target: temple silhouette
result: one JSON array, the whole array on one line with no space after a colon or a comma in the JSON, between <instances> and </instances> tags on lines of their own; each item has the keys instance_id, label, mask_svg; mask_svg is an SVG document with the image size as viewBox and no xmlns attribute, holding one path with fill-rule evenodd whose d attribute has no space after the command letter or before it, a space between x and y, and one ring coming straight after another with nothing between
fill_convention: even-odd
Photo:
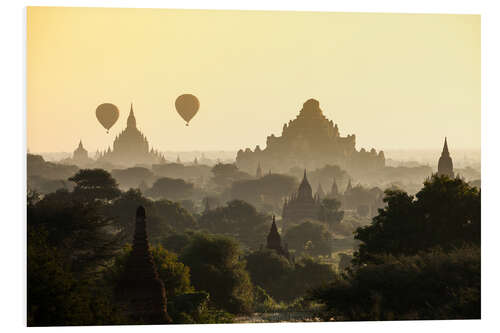
<instances>
[{"instance_id":1,"label":"temple silhouette","mask_svg":"<svg viewBox=\"0 0 500 333\"><path fill-rule=\"evenodd\" d=\"M156 267L149 249L149 245L146 230L146 218L145 209L140 205L136 212L136 224L132 251L126 265L125 270L119 283L116 290L117 300L124 307L124 312L130 320L141 323L150 324L164 324L172 321L167 312L166 299L166 291L163 281L159 278Z\"/></svg>"},{"instance_id":2,"label":"temple silhouette","mask_svg":"<svg viewBox=\"0 0 500 333\"><path fill-rule=\"evenodd\" d=\"M383 168L385 164L385 157L383 151L376 152L374 148L367 152L364 148L358 151L355 147L355 135L340 136L338 125L324 116L317 100L309 99L304 104L298 116L283 125L282 135L277 137L273 134L267 137L266 148L262 150L258 145L253 151L249 148L238 151L236 160L238 168L253 173L260 164L261 169L286 172L293 167L302 167L310 169L319 168L327 164L337 165L346 170L362 171Z\"/></svg>"},{"instance_id":3,"label":"temple silhouette","mask_svg":"<svg viewBox=\"0 0 500 333\"><path fill-rule=\"evenodd\" d=\"M275 250L278 254L283 256L288 259L290 259L290 255L289 253L287 244L286 243L284 247L282 246L281 237L277 229L276 223L275 221L275 217L273 214L273 218L271 228L267 238L266 248L268 249Z\"/></svg>"},{"instance_id":4,"label":"temple silhouette","mask_svg":"<svg viewBox=\"0 0 500 333\"><path fill-rule=\"evenodd\" d=\"M317 219L320 207L320 199L318 195L312 196L312 189L307 178L306 171L304 169L304 175L301 183L297 191L288 198L286 198L283 206L282 217L284 223L293 223L300 222L306 219Z\"/></svg>"},{"instance_id":5,"label":"temple silhouette","mask_svg":"<svg viewBox=\"0 0 500 333\"><path fill-rule=\"evenodd\" d=\"M59 161L63 164L78 165L76 166L83 167L90 167L92 163L96 162L91 158L89 156L88 152L84 147L82 141L81 139L76 149L74 151L72 156Z\"/></svg>"},{"instance_id":6,"label":"temple silhouette","mask_svg":"<svg viewBox=\"0 0 500 333\"><path fill-rule=\"evenodd\" d=\"M156 150L150 147L147 139L137 127L132 104L131 103L130 112L127 121L127 127L119 134L118 134L113 143L113 149L109 148L105 151L96 153L97 160L111 163L117 165L155 164L165 162L164 156Z\"/></svg>"},{"instance_id":7,"label":"temple silhouette","mask_svg":"<svg viewBox=\"0 0 500 333\"><path fill-rule=\"evenodd\" d=\"M445 136L445 139L443 149L440 157L438 163L438 175L445 175L451 178L455 177L454 176L453 168L453 164L448 148L447 142L447 138Z\"/></svg>"}]
</instances>

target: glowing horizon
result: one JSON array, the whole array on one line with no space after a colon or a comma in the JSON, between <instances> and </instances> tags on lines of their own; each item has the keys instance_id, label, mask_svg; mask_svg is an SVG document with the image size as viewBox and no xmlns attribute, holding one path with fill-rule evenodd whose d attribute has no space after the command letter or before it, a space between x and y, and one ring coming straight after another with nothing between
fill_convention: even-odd
<instances>
[{"instance_id":1,"label":"glowing horizon","mask_svg":"<svg viewBox=\"0 0 500 333\"><path fill-rule=\"evenodd\" d=\"M441 149L444 137L448 137L450 149L480 149L481 78L480 73L480 15L402 14L193 10L40 7L27 7L27 145L31 152L72 152L81 138L89 152L110 147L115 136L124 129L132 101L138 127L146 136L151 146L161 151L219 150L228 151L265 146L266 137L271 134L280 135L283 124L296 116L307 98L317 98L326 117L338 124L341 135L356 134L356 148L384 150L407 149ZM187 127L175 110L174 100L183 93L195 94L200 102L200 110ZM120 117L108 135L95 116L95 107L104 102L114 103L120 109Z\"/></svg>"}]
</instances>

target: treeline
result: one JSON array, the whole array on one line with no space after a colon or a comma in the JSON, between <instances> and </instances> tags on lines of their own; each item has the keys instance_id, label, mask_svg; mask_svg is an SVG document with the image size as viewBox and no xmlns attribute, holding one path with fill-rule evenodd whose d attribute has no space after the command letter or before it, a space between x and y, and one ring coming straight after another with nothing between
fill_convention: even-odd
<instances>
[{"instance_id":1,"label":"treeline","mask_svg":"<svg viewBox=\"0 0 500 333\"><path fill-rule=\"evenodd\" d=\"M138 189L120 190L116 181L106 170L95 169L79 171L69 178L72 190L62 189L43 195L29 191L27 205L28 227L28 326L66 325L97 325L130 323L114 300L115 287L130 251L135 222L135 211L140 204L147 210L147 229L157 270L167 289L168 311L175 323L205 323L232 322L236 316L248 315L254 312L299 311L311 319L319 317L326 320L448 319L480 318L480 191L459 179L433 176L415 196L396 190L385 191L385 207L381 208L368 226L358 228L354 236L360 243L351 265L344 255L341 267L349 267L339 272L320 258L329 258L336 241L331 235L344 216L338 201L324 199L317 221L300 223L285 230L281 237L293 254L290 260L264 248L266 236L270 227L271 216L243 200L233 200L218 206L207 201L203 213L191 213L180 204L166 199L151 200Z\"/></svg>"},{"instance_id":2,"label":"treeline","mask_svg":"<svg viewBox=\"0 0 500 333\"><path fill-rule=\"evenodd\" d=\"M163 199L155 201L146 197L137 188L122 192L116 181L107 171L100 169L84 169L69 177L73 190L63 189L43 195L30 191L27 204L28 224L28 326L130 324L115 300L116 285L130 251L135 222L135 209L142 204L148 213L147 228L153 256L160 276L167 289L168 311L175 323L204 323L231 322L236 315L247 315L257 310L262 311L277 306L280 301L290 301L305 295L306 286L322 283L335 276L332 267L313 260L297 258L297 262L287 262L284 275L280 275L282 291L266 285L260 287L259 272L248 262L264 252L257 250L264 244L271 218L244 201L234 200L221 207L206 210L203 214L193 215L177 203ZM315 276L318 271L323 271L322 276Z\"/></svg>"},{"instance_id":3,"label":"treeline","mask_svg":"<svg viewBox=\"0 0 500 333\"><path fill-rule=\"evenodd\" d=\"M465 319L477 319L481 317L480 256L481 200L480 190L469 185L459 178L450 179L445 176L432 176L414 198L403 191L386 191L385 201L388 205L378 213L370 225L357 230L355 237L361 242L350 269L339 275L326 286L311 290L309 298L324 304L323 317L340 320Z\"/></svg>"}]
</instances>

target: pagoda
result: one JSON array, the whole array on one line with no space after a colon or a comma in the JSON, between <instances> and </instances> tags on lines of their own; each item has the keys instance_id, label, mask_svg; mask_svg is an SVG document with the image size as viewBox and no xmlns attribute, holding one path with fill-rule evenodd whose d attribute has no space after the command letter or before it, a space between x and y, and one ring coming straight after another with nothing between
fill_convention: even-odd
<instances>
[{"instance_id":1,"label":"pagoda","mask_svg":"<svg viewBox=\"0 0 500 333\"><path fill-rule=\"evenodd\" d=\"M261 169L271 169L280 172L286 172L294 167L299 167L312 169L321 168L327 165L336 165L348 171L361 172L383 168L385 164L385 157L383 151L376 152L373 148L368 151L363 148L359 150L355 149L356 139L355 134L344 136L340 135L338 124L334 124L332 120L327 119L323 113L317 100L309 99L304 104L297 117L284 124L281 136L271 135L267 137L265 150L257 146L253 151L249 148L238 150L236 162L239 169L248 172L254 172L260 163Z\"/></svg>"},{"instance_id":2,"label":"pagoda","mask_svg":"<svg viewBox=\"0 0 500 333\"><path fill-rule=\"evenodd\" d=\"M103 152L97 152L97 160L107 162L117 165L127 166L134 165L147 165L166 162L163 155L156 150L149 147L149 143L147 139L141 131L137 127L136 119L134 114L133 105L131 104L129 115L127 119L127 127L119 134L115 138L113 145L113 149L109 148Z\"/></svg>"},{"instance_id":3,"label":"pagoda","mask_svg":"<svg viewBox=\"0 0 500 333\"><path fill-rule=\"evenodd\" d=\"M167 312L166 301L166 290L163 282L159 277L150 250L146 230L146 220L145 209L140 205L136 212L136 224L132 250L128 259L122 278L118 284L116 291L118 302L124 306L126 316L131 319L134 323L153 324L163 324L172 322Z\"/></svg>"}]
</instances>

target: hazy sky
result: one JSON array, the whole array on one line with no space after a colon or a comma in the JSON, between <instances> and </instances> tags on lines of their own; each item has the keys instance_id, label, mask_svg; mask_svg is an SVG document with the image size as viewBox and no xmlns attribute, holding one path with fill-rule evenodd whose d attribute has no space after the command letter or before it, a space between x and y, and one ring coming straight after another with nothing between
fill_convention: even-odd
<instances>
[{"instance_id":1,"label":"hazy sky","mask_svg":"<svg viewBox=\"0 0 500 333\"><path fill-rule=\"evenodd\" d=\"M307 98L317 98L325 115L339 125L340 135L357 134L357 148L395 149L430 148L441 147L446 134L450 148L480 148L480 15L359 14L341 13L170 10L160 9L118 9L29 7L27 19L27 143L31 152L73 151L81 138L89 152L110 146L116 134L124 129L132 101L138 125L154 147L161 150L228 150L265 145L266 137L271 134L280 135L283 124L296 116ZM200 110L187 128L173 106L176 97L184 93L192 93L200 99ZM107 135L95 116L95 107L104 102L114 103L120 110L120 118Z\"/></svg>"}]
</instances>

